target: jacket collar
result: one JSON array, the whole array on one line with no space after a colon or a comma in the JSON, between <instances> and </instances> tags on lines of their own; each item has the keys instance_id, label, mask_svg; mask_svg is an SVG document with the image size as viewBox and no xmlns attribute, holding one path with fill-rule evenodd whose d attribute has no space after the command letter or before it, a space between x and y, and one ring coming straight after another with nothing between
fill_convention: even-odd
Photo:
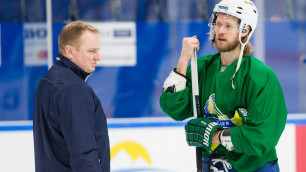
<instances>
[{"instance_id":1,"label":"jacket collar","mask_svg":"<svg viewBox=\"0 0 306 172\"><path fill-rule=\"evenodd\" d=\"M83 80L86 81L87 79L91 74L92 73L88 73L84 71L70 60L64 56L60 54L59 53L56 59L56 64L63 66L64 66L70 69L78 76Z\"/></svg>"}]
</instances>

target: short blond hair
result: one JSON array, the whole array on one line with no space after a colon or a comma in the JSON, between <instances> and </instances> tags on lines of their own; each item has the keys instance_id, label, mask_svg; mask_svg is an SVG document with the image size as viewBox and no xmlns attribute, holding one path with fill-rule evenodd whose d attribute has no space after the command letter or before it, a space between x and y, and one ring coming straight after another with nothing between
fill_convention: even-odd
<instances>
[{"instance_id":1,"label":"short blond hair","mask_svg":"<svg viewBox=\"0 0 306 172\"><path fill-rule=\"evenodd\" d=\"M73 45L78 47L79 43L79 39L84 31L88 30L89 31L95 33L99 33L99 30L93 26L83 21L77 20L79 21L74 21L69 23L63 27L58 37L58 45L59 51L63 56L65 52L65 46L68 45Z\"/></svg>"}]
</instances>

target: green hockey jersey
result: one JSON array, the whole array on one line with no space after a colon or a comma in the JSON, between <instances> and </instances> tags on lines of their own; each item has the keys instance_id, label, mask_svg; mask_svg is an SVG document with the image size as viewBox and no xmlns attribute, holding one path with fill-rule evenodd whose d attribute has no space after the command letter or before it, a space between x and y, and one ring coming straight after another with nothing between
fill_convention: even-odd
<instances>
[{"instance_id":1,"label":"green hockey jersey","mask_svg":"<svg viewBox=\"0 0 306 172\"><path fill-rule=\"evenodd\" d=\"M228 151L224 148L219 150L223 151L229 163L238 171L253 171L261 167L268 162L277 159L276 151L275 147L284 129L287 116L287 112L282 89L276 76L272 70L262 62L251 55L243 57L240 68L237 73L233 81L235 89L232 88L232 77L236 69L238 59L227 67L222 66L220 62L220 53L200 57L197 62L198 66L199 93L199 97L201 108L201 115L220 123L225 128L231 127L231 137L234 148L234 151ZM160 100L160 105L163 111L170 117L179 121L184 120L193 116L191 80L191 70L189 65L186 72L187 80L187 87L180 91L172 93L167 93L163 91ZM247 110L247 117L243 120L236 118L235 111L239 108L243 108ZM209 155L204 152L203 156Z\"/></svg>"}]
</instances>

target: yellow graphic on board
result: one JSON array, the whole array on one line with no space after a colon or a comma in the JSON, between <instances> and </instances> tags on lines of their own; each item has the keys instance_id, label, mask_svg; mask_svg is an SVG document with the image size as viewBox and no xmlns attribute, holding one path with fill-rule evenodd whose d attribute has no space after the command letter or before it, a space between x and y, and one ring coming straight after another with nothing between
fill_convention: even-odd
<instances>
[{"instance_id":1,"label":"yellow graphic on board","mask_svg":"<svg viewBox=\"0 0 306 172\"><path fill-rule=\"evenodd\" d=\"M120 143L112 147L110 151L111 156L111 160L122 150L124 150L132 159L134 163L139 157L145 158L144 159L147 163L151 165L152 164L151 159L148 153L144 147L137 143L132 141L123 141L125 142L120 142Z\"/></svg>"}]
</instances>

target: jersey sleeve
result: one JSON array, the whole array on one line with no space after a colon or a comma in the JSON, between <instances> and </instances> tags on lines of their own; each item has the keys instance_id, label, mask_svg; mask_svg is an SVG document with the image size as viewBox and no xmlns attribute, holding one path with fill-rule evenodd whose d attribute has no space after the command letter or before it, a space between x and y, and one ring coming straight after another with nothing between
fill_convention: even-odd
<instances>
[{"instance_id":1,"label":"jersey sleeve","mask_svg":"<svg viewBox=\"0 0 306 172\"><path fill-rule=\"evenodd\" d=\"M180 121L189 118L193 116L193 99L192 95L191 74L191 66L189 65L186 72L187 84L186 88L180 91L171 93L167 93L163 88L162 94L160 97L160 106L163 111L170 117L175 120ZM207 66L220 56L219 52L218 54L214 54L205 56L201 56L197 61L198 68L199 86L199 95L201 95L201 89L202 91L201 83L199 82L204 82L205 71ZM201 104L202 97L200 97L201 111L203 107L203 104Z\"/></svg>"},{"instance_id":2,"label":"jersey sleeve","mask_svg":"<svg viewBox=\"0 0 306 172\"><path fill-rule=\"evenodd\" d=\"M192 94L191 75L191 66L188 66L187 69L186 74L186 78L187 82L186 87L182 90L175 92L166 92L163 88L162 93L160 97L160 106L161 108L168 116L177 121L180 121L184 120L193 116L193 101Z\"/></svg>"},{"instance_id":3,"label":"jersey sleeve","mask_svg":"<svg viewBox=\"0 0 306 172\"><path fill-rule=\"evenodd\" d=\"M160 97L160 106L163 111L170 117L175 120L180 121L181 121L188 118L192 116L192 103L191 105L192 100L192 96L191 91L187 83L187 87L184 89L180 91L171 93L164 92L164 90L163 89L162 94Z\"/></svg>"},{"instance_id":4,"label":"jersey sleeve","mask_svg":"<svg viewBox=\"0 0 306 172\"><path fill-rule=\"evenodd\" d=\"M250 155L260 156L264 153L274 149L284 129L286 121L287 115L287 111L283 94L282 89L277 78L271 69L264 74L257 75L258 78L253 79L260 82L250 82L250 84L245 86L248 91L248 95L246 99L248 103L248 115L246 119L246 123L242 126L236 127L231 128L231 136L235 152Z\"/></svg>"},{"instance_id":5,"label":"jersey sleeve","mask_svg":"<svg viewBox=\"0 0 306 172\"><path fill-rule=\"evenodd\" d=\"M59 121L62 133L66 142L68 150L70 154L70 163L73 171L83 172L84 171L91 171L98 172L102 171L99 160L99 155L98 148L95 137L94 126L94 111L95 105L91 94L89 90L83 85L79 84L75 84L63 90L58 102L59 106Z\"/></svg>"}]
</instances>

